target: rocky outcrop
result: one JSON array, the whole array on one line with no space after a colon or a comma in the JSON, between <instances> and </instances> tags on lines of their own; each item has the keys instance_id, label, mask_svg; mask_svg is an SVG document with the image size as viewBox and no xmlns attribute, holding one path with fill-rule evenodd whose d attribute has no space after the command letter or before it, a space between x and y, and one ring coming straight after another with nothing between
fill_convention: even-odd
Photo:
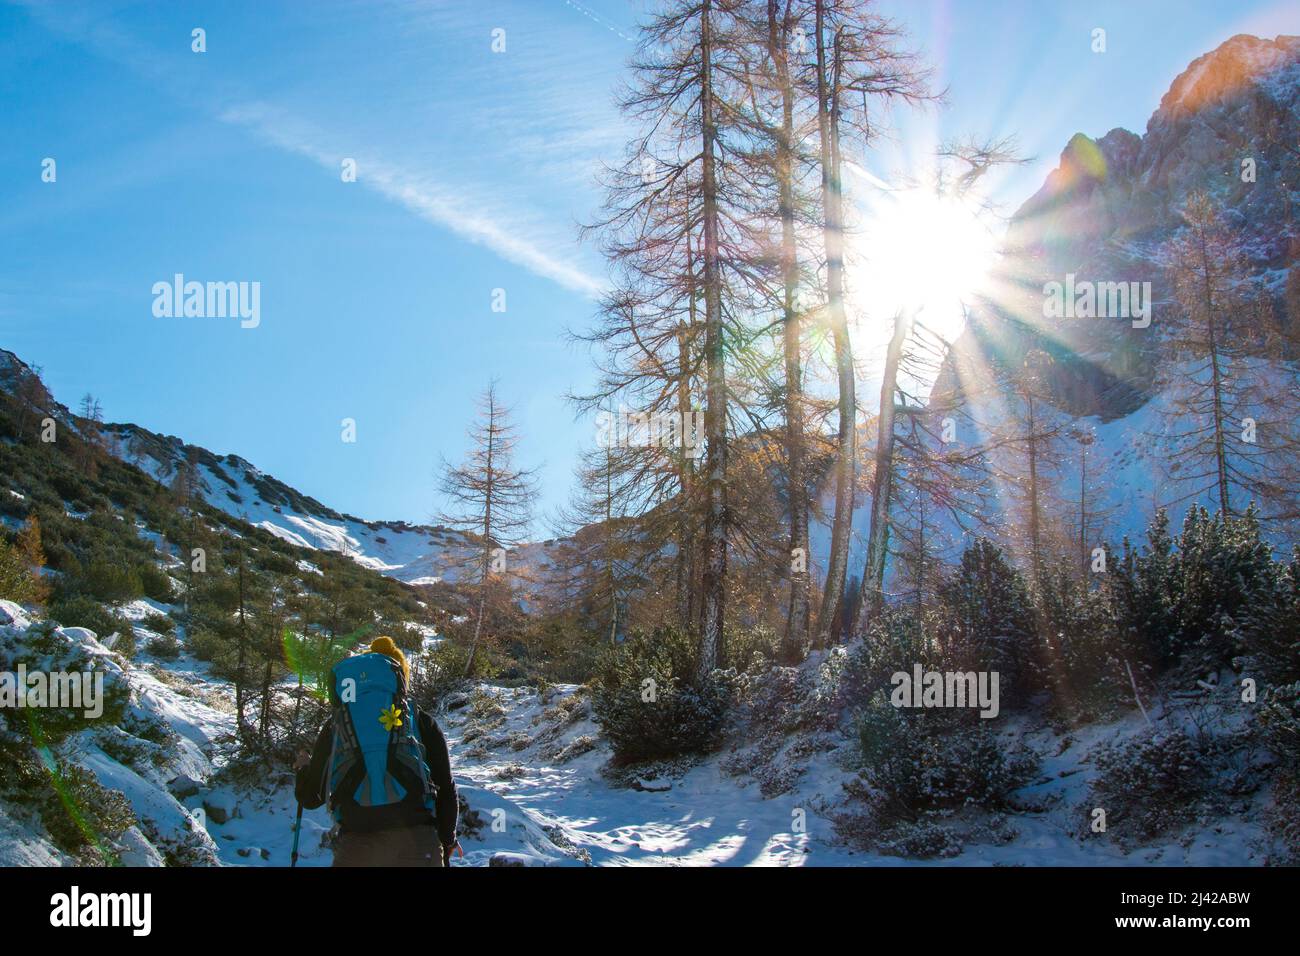
<instances>
[{"instance_id":1,"label":"rocky outcrop","mask_svg":"<svg viewBox=\"0 0 1300 956\"><path fill-rule=\"evenodd\" d=\"M1030 348L1041 348L1053 357L1050 379L1053 401L1069 413L1113 419L1128 414L1148 399L1156 344L1161 331L1161 318L1172 306L1169 284L1160 260L1161 248L1181 229L1181 210L1191 192L1207 191L1223 208L1226 220L1242 237L1253 263L1268 282L1278 315L1294 329L1300 315L1288 315L1284 290L1300 253L1295 203L1300 171L1300 37L1281 36L1272 41L1239 34L1193 62L1173 83L1141 136L1118 128L1095 140L1079 132L1066 144L1057 167L1014 215L1008 229L1005 254L990 296L975 307L973 320L960 342L974 368L961 378L954 358L936 383L935 398L957 395L990 368L1019 365ZM1113 318L1045 318L1043 285L1070 275L1095 282L1150 282L1154 307L1153 326L1144 330Z\"/></svg>"}]
</instances>

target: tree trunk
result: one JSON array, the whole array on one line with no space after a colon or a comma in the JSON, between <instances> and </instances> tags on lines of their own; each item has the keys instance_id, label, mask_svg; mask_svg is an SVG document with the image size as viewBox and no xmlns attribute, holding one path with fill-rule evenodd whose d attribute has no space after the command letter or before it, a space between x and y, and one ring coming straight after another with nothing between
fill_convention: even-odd
<instances>
[{"instance_id":1,"label":"tree trunk","mask_svg":"<svg viewBox=\"0 0 1300 956\"><path fill-rule=\"evenodd\" d=\"M883 608L883 588L887 551L890 504L892 493L895 405L898 370L904 345L912 324L911 317L901 312L895 316L894 331L888 348L881 386L877 445L875 453L872 506L868 538L866 565L861 584L861 611L858 625L864 628L879 616Z\"/></svg>"},{"instance_id":2,"label":"tree trunk","mask_svg":"<svg viewBox=\"0 0 1300 956\"><path fill-rule=\"evenodd\" d=\"M844 304L842 210L838 145L838 101L834 86L838 76L827 77L826 50L824 31L825 0L817 0L816 7L818 111L824 218L823 239L827 264L827 313L835 347L839 401L839 427L837 456L835 468L836 496L831 538L831 549L822 603L817 623L817 639L820 646L829 645L832 629L843 602L852 519L856 460L856 406L854 364ZM838 74L838 40L835 45L833 71Z\"/></svg>"},{"instance_id":3,"label":"tree trunk","mask_svg":"<svg viewBox=\"0 0 1300 956\"><path fill-rule=\"evenodd\" d=\"M239 622L239 635L237 665L235 684L236 698L236 738L243 745L246 737L244 717L244 710L246 698L246 685L245 674L247 639L247 626L245 608L244 569L244 557L241 550L238 572Z\"/></svg>"},{"instance_id":4,"label":"tree trunk","mask_svg":"<svg viewBox=\"0 0 1300 956\"><path fill-rule=\"evenodd\" d=\"M480 580L480 598L477 619L465 670L464 677L469 678L472 674L482 630L486 603L490 569L492 534L492 520L495 438L495 399L493 395L489 400L488 442L486 451L484 517L482 528L483 542L483 555Z\"/></svg>"},{"instance_id":5,"label":"tree trunk","mask_svg":"<svg viewBox=\"0 0 1300 956\"><path fill-rule=\"evenodd\" d=\"M1032 390L1027 394L1027 404L1029 432L1028 441L1029 493L1030 503L1029 526L1031 548L1031 581L1036 602L1040 593L1040 542L1038 458L1035 405Z\"/></svg>"},{"instance_id":6,"label":"tree trunk","mask_svg":"<svg viewBox=\"0 0 1300 956\"><path fill-rule=\"evenodd\" d=\"M1214 437L1217 484L1221 513L1225 521L1230 516L1228 483L1223 418L1222 378L1212 290L1210 282L1210 264L1206 245L1204 227L1200 227L1199 234L1205 292L1206 319L1212 374L1212 390Z\"/></svg>"},{"instance_id":7,"label":"tree trunk","mask_svg":"<svg viewBox=\"0 0 1300 956\"><path fill-rule=\"evenodd\" d=\"M680 626L685 634L694 628L696 602L696 576L694 514L694 460L684 442L680 452L679 494L682 504L678 510L677 557L677 608ZM690 339L696 324L696 294L694 256L691 235L686 235L688 280L690 287L688 298L688 324L684 327L679 324L677 335L678 359L677 408L685 437L686 422L691 421L692 412L690 390ZM693 440L700 437L692 432Z\"/></svg>"},{"instance_id":8,"label":"tree trunk","mask_svg":"<svg viewBox=\"0 0 1300 956\"><path fill-rule=\"evenodd\" d=\"M725 483L727 468L727 401L718 244L719 218L715 162L715 127L712 79L713 40L711 30L712 0L703 0L701 16L701 70L702 182L704 257L706 396L706 468L707 508L705 520L705 562L703 574L703 610L698 671L702 678L724 662L725 589L727 568L727 504Z\"/></svg>"},{"instance_id":9,"label":"tree trunk","mask_svg":"<svg viewBox=\"0 0 1300 956\"><path fill-rule=\"evenodd\" d=\"M768 43L782 97L782 123L777 150L778 203L782 229L781 252L783 292L786 452L789 520L790 524L789 549L791 593L781 655L787 663L797 663L803 658L809 637L810 619L810 590L808 520L809 512L804 457L801 333L801 316L795 306L798 278L793 171L794 122L793 118L794 90L788 64L789 6L784 21L778 15L778 0L768 0Z\"/></svg>"},{"instance_id":10,"label":"tree trunk","mask_svg":"<svg viewBox=\"0 0 1300 956\"><path fill-rule=\"evenodd\" d=\"M1079 534L1080 568L1086 582L1089 567L1087 545L1087 452L1088 448L1087 444L1081 444L1080 476L1080 517Z\"/></svg>"}]
</instances>

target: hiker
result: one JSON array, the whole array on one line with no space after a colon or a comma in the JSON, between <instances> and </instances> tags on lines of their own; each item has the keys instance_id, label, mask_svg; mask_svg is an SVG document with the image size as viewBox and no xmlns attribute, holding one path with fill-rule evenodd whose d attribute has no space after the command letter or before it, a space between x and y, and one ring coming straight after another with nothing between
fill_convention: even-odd
<instances>
[{"instance_id":1,"label":"hiker","mask_svg":"<svg viewBox=\"0 0 1300 956\"><path fill-rule=\"evenodd\" d=\"M347 658L333 667L330 696L333 712L322 727L310 757L302 751L295 762L297 800L309 810L327 801L338 825L333 866L447 866L456 844L457 798L446 740L432 717L415 707L409 697L409 665L403 653L388 636L374 639L367 653Z\"/></svg>"}]
</instances>

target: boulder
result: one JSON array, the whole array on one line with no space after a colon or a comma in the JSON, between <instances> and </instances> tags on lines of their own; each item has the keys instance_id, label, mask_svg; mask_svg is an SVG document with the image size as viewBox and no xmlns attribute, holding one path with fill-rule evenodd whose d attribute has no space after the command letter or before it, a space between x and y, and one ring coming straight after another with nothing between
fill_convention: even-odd
<instances>
[{"instance_id":1,"label":"boulder","mask_svg":"<svg viewBox=\"0 0 1300 956\"><path fill-rule=\"evenodd\" d=\"M200 792L203 783L185 774L181 774L167 783L168 791L179 800L183 800Z\"/></svg>"},{"instance_id":2,"label":"boulder","mask_svg":"<svg viewBox=\"0 0 1300 956\"><path fill-rule=\"evenodd\" d=\"M203 808L209 819L217 825L225 824L229 820L238 815L237 802L231 793L220 791L213 791L203 796Z\"/></svg>"}]
</instances>

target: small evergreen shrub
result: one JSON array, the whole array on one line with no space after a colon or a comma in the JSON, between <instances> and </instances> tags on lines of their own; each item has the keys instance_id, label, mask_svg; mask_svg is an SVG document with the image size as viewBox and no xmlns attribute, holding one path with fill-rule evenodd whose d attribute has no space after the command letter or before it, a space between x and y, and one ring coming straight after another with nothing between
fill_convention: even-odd
<instances>
[{"instance_id":1,"label":"small evergreen shrub","mask_svg":"<svg viewBox=\"0 0 1300 956\"><path fill-rule=\"evenodd\" d=\"M1008 755L987 722L969 712L926 711L909 713L892 706L880 693L863 714L858 728L862 764L859 774L866 788L864 793L881 822L916 821L927 811L974 805L990 809L1002 807L1009 792L1027 781L1036 764L1028 750L1018 749Z\"/></svg>"},{"instance_id":2,"label":"small evergreen shrub","mask_svg":"<svg viewBox=\"0 0 1300 956\"><path fill-rule=\"evenodd\" d=\"M56 599L48 608L48 618L65 627L81 627L93 631L101 640L116 632L121 633L124 629L130 630L129 624L114 614L93 598L83 595L72 595Z\"/></svg>"},{"instance_id":3,"label":"small evergreen shrub","mask_svg":"<svg viewBox=\"0 0 1300 956\"><path fill-rule=\"evenodd\" d=\"M695 677L695 646L690 637L670 628L662 628L651 634L634 635L601 657L593 687L592 716L610 742L617 763L630 763L707 752L717 744L732 698L733 680L730 674L719 671L700 682Z\"/></svg>"},{"instance_id":4,"label":"small evergreen shrub","mask_svg":"<svg viewBox=\"0 0 1300 956\"><path fill-rule=\"evenodd\" d=\"M1281 862L1291 865L1300 864L1300 681L1273 690L1262 709L1260 719L1269 748L1277 758L1278 765L1273 794L1273 806L1268 810L1267 819L1270 830L1283 848Z\"/></svg>"},{"instance_id":5,"label":"small evergreen shrub","mask_svg":"<svg viewBox=\"0 0 1300 956\"><path fill-rule=\"evenodd\" d=\"M238 671L238 651L237 640L216 629L201 627L190 632L187 637L187 647L198 659L207 662L211 665L213 675L228 680L234 680Z\"/></svg>"},{"instance_id":6,"label":"small evergreen shrub","mask_svg":"<svg viewBox=\"0 0 1300 956\"><path fill-rule=\"evenodd\" d=\"M1034 685L1050 691L1052 710L1073 722L1112 718L1122 706L1132 706L1133 700L1127 672L1132 669L1135 681L1145 681L1148 674L1141 651L1130 646L1112 625L1106 596L1101 589L1090 588L1072 569L1058 565L1044 568L1040 574L1039 612L1041 624L1034 660Z\"/></svg>"},{"instance_id":7,"label":"small evergreen shrub","mask_svg":"<svg viewBox=\"0 0 1300 956\"><path fill-rule=\"evenodd\" d=\"M113 843L128 829L138 823L130 805L122 792L103 788L91 773L73 764L61 762L48 769L30 746L6 742L0 745L0 759L7 769L0 787L8 799L34 809L51 840L58 849L74 857L79 865L111 865L117 862Z\"/></svg>"},{"instance_id":8,"label":"small evergreen shrub","mask_svg":"<svg viewBox=\"0 0 1300 956\"><path fill-rule=\"evenodd\" d=\"M146 644L145 649L148 654L159 659L171 661L177 660L181 654L181 645L174 634L169 633L151 637Z\"/></svg>"},{"instance_id":9,"label":"small evergreen shrub","mask_svg":"<svg viewBox=\"0 0 1300 956\"><path fill-rule=\"evenodd\" d=\"M142 627L157 634L162 635L174 634L176 624L170 616L151 612L144 617L140 623Z\"/></svg>"},{"instance_id":10,"label":"small evergreen shrub","mask_svg":"<svg viewBox=\"0 0 1300 956\"><path fill-rule=\"evenodd\" d=\"M137 573L142 591L145 596L160 603L170 603L174 597L172 580L166 572L154 564L148 563L139 566Z\"/></svg>"},{"instance_id":11,"label":"small evergreen shrub","mask_svg":"<svg viewBox=\"0 0 1300 956\"><path fill-rule=\"evenodd\" d=\"M1093 805L1106 810L1107 832L1141 841L1150 839L1177 825L1190 822L1196 802L1213 778L1207 768L1212 758L1205 745L1180 729L1150 738L1144 737L1101 749L1093 759L1099 775L1092 788Z\"/></svg>"},{"instance_id":12,"label":"small evergreen shrub","mask_svg":"<svg viewBox=\"0 0 1300 956\"><path fill-rule=\"evenodd\" d=\"M1261 582L1239 613L1233 636L1245 659L1246 673L1256 675L1267 684L1278 689L1300 681L1300 544L1293 549L1290 564L1274 563L1272 574Z\"/></svg>"},{"instance_id":13,"label":"small evergreen shrub","mask_svg":"<svg viewBox=\"0 0 1300 956\"><path fill-rule=\"evenodd\" d=\"M950 828L934 821L923 819L915 822L902 821L890 828L877 843L882 854L914 859L949 858L959 855L963 848L962 842Z\"/></svg>"},{"instance_id":14,"label":"small evergreen shrub","mask_svg":"<svg viewBox=\"0 0 1300 956\"><path fill-rule=\"evenodd\" d=\"M84 698L80 707L29 707L21 709L0 708L0 729L45 746L53 746L73 732L101 724L121 724L129 697L129 689L118 667L101 653L92 653L78 641L59 630L51 621L36 623L23 632L0 633L0 670L14 671L22 664L30 671L70 674L103 673L102 713L95 717L85 715L91 701ZM54 693L54 688L47 688L48 693Z\"/></svg>"},{"instance_id":15,"label":"small evergreen shrub","mask_svg":"<svg viewBox=\"0 0 1300 956\"><path fill-rule=\"evenodd\" d=\"M97 558L88 563L78 584L80 590L100 601L114 603L133 600L145 594L139 573L134 567L124 566L119 561Z\"/></svg>"},{"instance_id":16,"label":"small evergreen shrub","mask_svg":"<svg viewBox=\"0 0 1300 956\"><path fill-rule=\"evenodd\" d=\"M998 671L1004 707L1024 706L1040 685L1036 669L1034 614L1027 587L1019 572L1009 563L999 548L984 539L979 539L964 551L959 567L940 582L938 593L944 619L930 635L941 640L940 649L945 668L958 671Z\"/></svg>"}]
</instances>

